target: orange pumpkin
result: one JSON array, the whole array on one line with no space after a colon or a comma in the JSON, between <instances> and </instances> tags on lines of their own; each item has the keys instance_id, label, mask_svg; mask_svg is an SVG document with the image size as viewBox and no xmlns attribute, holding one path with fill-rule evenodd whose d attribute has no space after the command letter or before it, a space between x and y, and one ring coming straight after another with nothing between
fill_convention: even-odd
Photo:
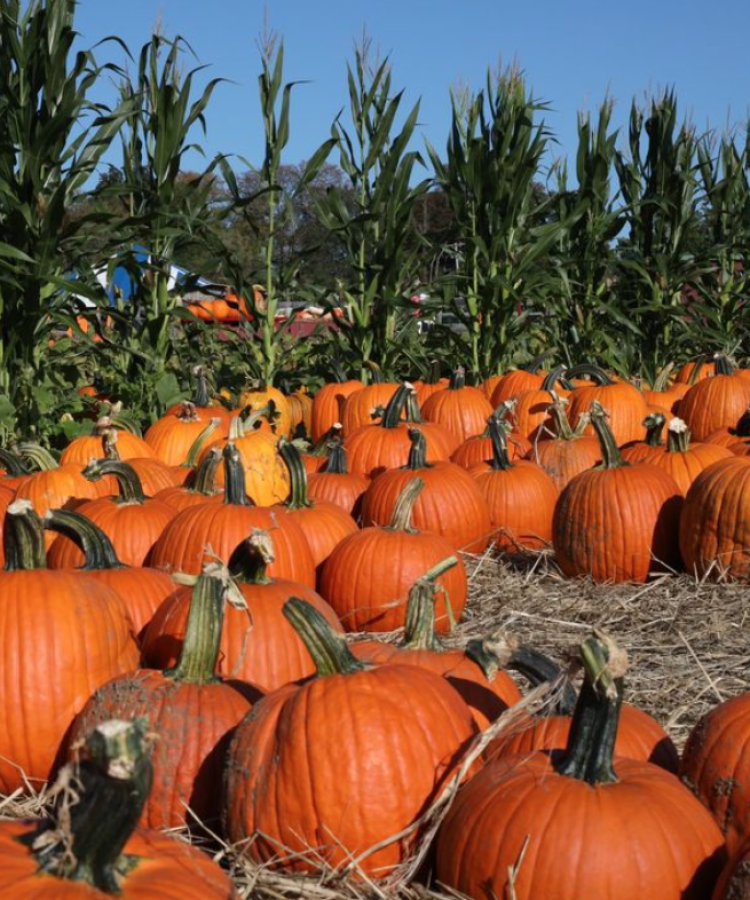
<instances>
[{"instance_id":1,"label":"orange pumpkin","mask_svg":"<svg viewBox=\"0 0 750 900\"><path fill-rule=\"evenodd\" d=\"M267 416L259 421L259 428L269 431L279 437L291 435L292 415L288 400L280 390L269 385L260 384L241 393L239 399L239 409L250 414L265 410L269 411Z\"/></svg>"},{"instance_id":2,"label":"orange pumpkin","mask_svg":"<svg viewBox=\"0 0 750 900\"><path fill-rule=\"evenodd\" d=\"M487 417L492 414L492 407L480 388L466 386L464 369L459 367L454 373L447 388L432 394L422 407L422 414L425 420L439 425L451 432L457 439L457 446L473 436L481 434L484 430Z\"/></svg>"},{"instance_id":3,"label":"orange pumpkin","mask_svg":"<svg viewBox=\"0 0 750 900\"><path fill-rule=\"evenodd\" d=\"M750 381L734 376L732 365L722 356L716 363L716 375L697 382L683 398L680 405L680 416L686 423L696 441L702 442L719 429L736 427L750 404Z\"/></svg>"},{"instance_id":4,"label":"orange pumpkin","mask_svg":"<svg viewBox=\"0 0 750 900\"><path fill-rule=\"evenodd\" d=\"M550 408L550 417L554 420L553 430L556 436L552 439L536 441L528 457L539 465L550 477L560 492L575 476L586 470L591 468L601 461L601 451L598 440L593 436L584 433L589 421L588 413L580 416L575 429L571 429L566 408L569 402L566 398L558 398Z\"/></svg>"},{"instance_id":5,"label":"orange pumpkin","mask_svg":"<svg viewBox=\"0 0 750 900\"><path fill-rule=\"evenodd\" d=\"M568 371L567 377L571 379L582 373L596 380L595 386L577 388L570 394L569 418L573 427L582 413L589 412L594 401L598 402L608 411L611 429L618 447L642 437L642 423L648 412L647 406L642 394L634 385L624 382L616 382L602 370L594 366L578 366ZM593 426L589 425L584 433L594 434Z\"/></svg>"},{"instance_id":6,"label":"orange pumpkin","mask_svg":"<svg viewBox=\"0 0 750 900\"><path fill-rule=\"evenodd\" d=\"M311 498L317 500L324 500L338 505L355 519L359 518L362 496L372 482L368 476L349 472L346 459L346 453L340 440L333 440L329 442L327 460L321 470L308 475L308 491Z\"/></svg>"},{"instance_id":7,"label":"orange pumpkin","mask_svg":"<svg viewBox=\"0 0 750 900\"><path fill-rule=\"evenodd\" d=\"M315 443L327 434L334 424L342 421L344 403L350 395L365 388L360 380L347 381L330 383L323 386L314 397L311 416L311 438Z\"/></svg>"}]
</instances>

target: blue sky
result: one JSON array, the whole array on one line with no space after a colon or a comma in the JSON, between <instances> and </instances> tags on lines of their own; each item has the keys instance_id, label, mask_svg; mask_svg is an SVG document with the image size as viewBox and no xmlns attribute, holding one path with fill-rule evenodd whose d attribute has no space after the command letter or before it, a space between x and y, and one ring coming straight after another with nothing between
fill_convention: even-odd
<instances>
[{"instance_id":1,"label":"blue sky","mask_svg":"<svg viewBox=\"0 0 750 900\"><path fill-rule=\"evenodd\" d=\"M395 86L405 87L407 102L421 98L421 132L441 149L444 145L449 121L448 88L460 81L476 88L482 86L487 66L517 59L536 95L553 106L546 119L559 140L559 155L574 153L576 112L581 109L595 110L607 92L616 100L615 122L625 125L631 98L674 84L682 106L700 130L743 121L750 107L750 54L747 50L747 0L728 0L713 8L703 0L526 0L315 0L124 0L79 0L77 27L88 43L115 33L135 49L145 41L159 16L168 35L180 34L190 41L201 63L209 64L208 77L222 76L234 83L220 86L208 113L207 151L241 154L256 162L262 149L256 78L259 66L255 42L267 8L269 23L285 38L287 79L309 79L294 94L291 136L285 159L293 163L305 158L327 137L331 120L346 101L345 64L365 24L375 44L392 58Z\"/></svg>"}]
</instances>

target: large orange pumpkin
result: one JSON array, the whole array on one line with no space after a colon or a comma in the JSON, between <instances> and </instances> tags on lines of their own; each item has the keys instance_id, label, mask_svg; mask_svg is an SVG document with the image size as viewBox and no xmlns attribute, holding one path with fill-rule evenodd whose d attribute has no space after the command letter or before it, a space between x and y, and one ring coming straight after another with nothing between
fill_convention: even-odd
<instances>
[{"instance_id":1,"label":"large orange pumpkin","mask_svg":"<svg viewBox=\"0 0 750 900\"><path fill-rule=\"evenodd\" d=\"M720 428L735 428L750 404L750 381L734 376L731 364L723 356L716 361L716 374L712 377L698 381L683 398L680 405L680 416L685 421L695 440L701 442L707 440L711 434Z\"/></svg>"},{"instance_id":2,"label":"large orange pumpkin","mask_svg":"<svg viewBox=\"0 0 750 900\"><path fill-rule=\"evenodd\" d=\"M349 380L347 381L330 383L323 386L314 397L311 416L311 438L315 443L330 431L334 424L342 421L344 403L350 395L365 388L360 380Z\"/></svg>"},{"instance_id":3,"label":"large orange pumpkin","mask_svg":"<svg viewBox=\"0 0 750 900\"><path fill-rule=\"evenodd\" d=\"M83 435L76 438L63 450L60 459L60 465L75 464L82 469L86 467L92 459L106 459L111 453L108 440L113 425L111 418L104 416L98 420L91 435ZM139 436L123 429L117 429L117 457L125 461L132 458L154 458L155 454L146 442Z\"/></svg>"},{"instance_id":4,"label":"large orange pumpkin","mask_svg":"<svg viewBox=\"0 0 750 900\"><path fill-rule=\"evenodd\" d=\"M448 387L433 394L427 399L422 407L422 413L425 420L442 426L458 438L456 446L473 436L481 434L484 430L487 417L492 414L493 408L480 388L465 385L465 374L462 367L455 370Z\"/></svg>"},{"instance_id":5,"label":"large orange pumpkin","mask_svg":"<svg viewBox=\"0 0 750 900\"><path fill-rule=\"evenodd\" d=\"M244 844L253 860L292 872L315 872L319 865L343 869L354 860L353 878L385 877L404 860L420 834L394 839L418 819L453 772L476 731L470 711L452 687L441 676L414 666L389 665L370 667L355 659L343 639L330 631L323 620L302 601L289 600L284 610L307 644L319 676L298 686L292 685L263 699L238 728L229 752L226 783L225 828L230 841ZM345 710L366 728L332 728L331 712Z\"/></svg>"},{"instance_id":6,"label":"large orange pumpkin","mask_svg":"<svg viewBox=\"0 0 750 900\"><path fill-rule=\"evenodd\" d=\"M227 419L216 417L208 420L198 415L197 407L193 404L185 402L176 414L164 416L148 429L144 438L158 459L170 466L180 466L187 462L191 452L196 458L202 447L213 434L213 440L227 436L229 427Z\"/></svg>"},{"instance_id":7,"label":"large orange pumpkin","mask_svg":"<svg viewBox=\"0 0 750 900\"><path fill-rule=\"evenodd\" d=\"M602 370L594 366L579 366L569 370L566 377L573 379L581 373L596 380L595 386L576 388L570 395L569 418L574 427L582 413L589 412L594 401L598 401L609 412L610 426L618 446L642 439L642 423L648 412L646 402L640 391L631 383L614 381ZM593 434L593 427L589 425L584 433Z\"/></svg>"},{"instance_id":8,"label":"large orange pumpkin","mask_svg":"<svg viewBox=\"0 0 750 900\"><path fill-rule=\"evenodd\" d=\"M673 775L650 763L614 756L624 667L615 648L596 636L582 645L585 678L565 751L557 754L539 750L526 757L500 758L488 765L461 789L438 834L436 854L438 880L447 887L475 900L513 896L517 900L576 900L600 898L614 900L704 900L709 897L725 859L723 837L708 813Z\"/></svg>"}]
</instances>

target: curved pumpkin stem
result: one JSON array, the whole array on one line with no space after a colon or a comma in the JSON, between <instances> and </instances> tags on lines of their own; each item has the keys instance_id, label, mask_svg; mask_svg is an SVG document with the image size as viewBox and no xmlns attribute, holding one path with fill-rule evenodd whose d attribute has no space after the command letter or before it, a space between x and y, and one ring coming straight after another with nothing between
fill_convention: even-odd
<instances>
[{"instance_id":1,"label":"curved pumpkin stem","mask_svg":"<svg viewBox=\"0 0 750 900\"><path fill-rule=\"evenodd\" d=\"M384 376L382 370L378 364L372 361L368 361L363 364L365 369L369 374L370 384L380 384L384 383Z\"/></svg>"},{"instance_id":2,"label":"curved pumpkin stem","mask_svg":"<svg viewBox=\"0 0 750 900\"><path fill-rule=\"evenodd\" d=\"M408 382L404 382L396 391L386 407L381 421L380 426L386 428L397 428L401 422L404 411L411 395L414 394L414 387Z\"/></svg>"},{"instance_id":3,"label":"curved pumpkin stem","mask_svg":"<svg viewBox=\"0 0 750 900\"><path fill-rule=\"evenodd\" d=\"M558 384L566 390L571 390L573 386L566 376L567 374L565 365L561 365L551 370L542 383L541 390L553 392Z\"/></svg>"},{"instance_id":4,"label":"curved pumpkin stem","mask_svg":"<svg viewBox=\"0 0 750 900\"><path fill-rule=\"evenodd\" d=\"M552 350L547 350L518 368L531 373L537 373L547 359L548 359L553 355L554 351Z\"/></svg>"},{"instance_id":5,"label":"curved pumpkin stem","mask_svg":"<svg viewBox=\"0 0 750 900\"><path fill-rule=\"evenodd\" d=\"M240 543L231 556L228 564L229 572L238 582L255 585L269 584L273 580L267 573L268 568L275 560L275 549L272 537L269 532L255 527L248 538Z\"/></svg>"},{"instance_id":6,"label":"curved pumpkin stem","mask_svg":"<svg viewBox=\"0 0 750 900\"><path fill-rule=\"evenodd\" d=\"M691 433L686 423L681 418L673 418L670 422L668 427L667 444L667 451L670 453L686 453L690 448L690 443Z\"/></svg>"},{"instance_id":7,"label":"curved pumpkin stem","mask_svg":"<svg viewBox=\"0 0 750 900\"><path fill-rule=\"evenodd\" d=\"M403 649L438 651L442 650L443 646L436 633L435 626L435 605L438 593L443 592L446 598L446 609L451 610L449 597L443 588L436 584L438 578L458 564L458 557L452 556L439 562L418 579L409 591L405 623L404 638L400 646ZM452 624L453 616L449 612Z\"/></svg>"},{"instance_id":8,"label":"curved pumpkin stem","mask_svg":"<svg viewBox=\"0 0 750 900\"><path fill-rule=\"evenodd\" d=\"M595 634L581 644L580 655L584 671L584 679L573 717L567 746L563 758L554 766L558 774L584 781L592 785L614 783L618 781L613 764L614 750L623 695L623 679L627 666L627 656L611 639Z\"/></svg>"},{"instance_id":9,"label":"curved pumpkin stem","mask_svg":"<svg viewBox=\"0 0 750 900\"><path fill-rule=\"evenodd\" d=\"M349 648L343 636L335 633L323 616L309 603L297 597L291 597L284 605L282 612L304 643L316 667L316 677L352 674L369 668L366 664L356 659Z\"/></svg>"},{"instance_id":10,"label":"curved pumpkin stem","mask_svg":"<svg viewBox=\"0 0 750 900\"><path fill-rule=\"evenodd\" d=\"M119 560L111 540L99 527L86 517L74 511L59 509L53 509L46 513L43 520L44 528L64 535L73 541L84 554L85 562L77 571L95 571L125 568L124 564Z\"/></svg>"},{"instance_id":11,"label":"curved pumpkin stem","mask_svg":"<svg viewBox=\"0 0 750 900\"><path fill-rule=\"evenodd\" d=\"M514 649L506 665L508 669L517 672L527 679L532 687L536 687L544 683L553 682L559 679L562 673L561 667L548 656L529 644L523 644ZM570 680L566 678L559 698L552 707L545 709L545 715L556 715L571 716L574 710L577 697L576 692Z\"/></svg>"},{"instance_id":12,"label":"curved pumpkin stem","mask_svg":"<svg viewBox=\"0 0 750 900\"><path fill-rule=\"evenodd\" d=\"M232 505L245 506L253 505L247 496L245 472L241 456L234 443L229 441L222 452L225 476L224 503Z\"/></svg>"},{"instance_id":13,"label":"curved pumpkin stem","mask_svg":"<svg viewBox=\"0 0 750 900\"><path fill-rule=\"evenodd\" d=\"M507 435L502 423L493 415L488 419L489 435L492 441L493 455L491 465L494 470L507 470L513 467L508 455L507 444Z\"/></svg>"},{"instance_id":14,"label":"curved pumpkin stem","mask_svg":"<svg viewBox=\"0 0 750 900\"><path fill-rule=\"evenodd\" d=\"M323 471L332 474L349 474L346 453L342 443L340 439L335 439L328 442L327 446L328 454L328 459Z\"/></svg>"},{"instance_id":15,"label":"curved pumpkin stem","mask_svg":"<svg viewBox=\"0 0 750 900\"><path fill-rule=\"evenodd\" d=\"M404 468L411 470L418 470L431 467L426 458L427 452L427 445L425 436L421 430L416 428L409 428L408 434L411 444L407 464Z\"/></svg>"},{"instance_id":16,"label":"curved pumpkin stem","mask_svg":"<svg viewBox=\"0 0 750 900\"><path fill-rule=\"evenodd\" d=\"M41 872L73 882L82 882L106 894L120 895L121 889L121 874L139 863L137 858L123 856L123 848L136 827L152 785L153 775L147 719L128 721L112 720L97 726L87 738L82 761L67 765L60 775L59 782L61 788L71 783L76 785L77 802L71 802L71 790L60 789L53 809L28 840Z\"/></svg>"},{"instance_id":17,"label":"curved pumpkin stem","mask_svg":"<svg viewBox=\"0 0 750 900\"><path fill-rule=\"evenodd\" d=\"M201 431L191 445L186 458L185 467L192 468L196 467L200 453L209 437L214 433L220 424L221 420L217 418L212 418Z\"/></svg>"},{"instance_id":18,"label":"curved pumpkin stem","mask_svg":"<svg viewBox=\"0 0 750 900\"><path fill-rule=\"evenodd\" d=\"M547 410L552 420L554 433L557 438L566 441L571 441L581 437L589 423L589 415L584 413L580 416L574 430L570 424L567 413L567 409L569 402L566 398L557 397Z\"/></svg>"},{"instance_id":19,"label":"curved pumpkin stem","mask_svg":"<svg viewBox=\"0 0 750 900\"><path fill-rule=\"evenodd\" d=\"M609 469L627 465L621 455L613 434L607 422L608 415L604 409L598 401L593 401L589 413L592 425L599 440L602 456L602 467Z\"/></svg>"},{"instance_id":20,"label":"curved pumpkin stem","mask_svg":"<svg viewBox=\"0 0 750 900\"><path fill-rule=\"evenodd\" d=\"M409 532L413 531L411 521L414 506L425 485L421 478L415 477L409 481L397 499L388 528L395 531L405 531Z\"/></svg>"},{"instance_id":21,"label":"curved pumpkin stem","mask_svg":"<svg viewBox=\"0 0 750 900\"><path fill-rule=\"evenodd\" d=\"M614 382L606 372L600 367L589 364L583 364L568 369L566 375L567 379L571 382L582 376L590 380L601 386L605 386L614 384Z\"/></svg>"},{"instance_id":22,"label":"curved pumpkin stem","mask_svg":"<svg viewBox=\"0 0 750 900\"><path fill-rule=\"evenodd\" d=\"M313 446L306 451L308 456L322 457L326 455L329 450L330 444L335 441L341 441L341 435L343 428L342 423L336 422L318 440Z\"/></svg>"},{"instance_id":23,"label":"curved pumpkin stem","mask_svg":"<svg viewBox=\"0 0 750 900\"><path fill-rule=\"evenodd\" d=\"M644 419L643 424L646 429L645 443L649 446L654 447L663 446L662 434L666 421L666 417L660 413L651 413Z\"/></svg>"},{"instance_id":24,"label":"curved pumpkin stem","mask_svg":"<svg viewBox=\"0 0 750 900\"><path fill-rule=\"evenodd\" d=\"M106 475L113 475L119 484L120 496L114 502L125 504L125 503L142 504L146 499L140 478L132 466L124 461L109 459L91 460L82 473L89 481L98 481Z\"/></svg>"},{"instance_id":25,"label":"curved pumpkin stem","mask_svg":"<svg viewBox=\"0 0 750 900\"><path fill-rule=\"evenodd\" d=\"M45 539L42 521L28 500L17 500L8 505L4 526L5 571L23 571L47 568Z\"/></svg>"},{"instance_id":26,"label":"curved pumpkin stem","mask_svg":"<svg viewBox=\"0 0 750 900\"><path fill-rule=\"evenodd\" d=\"M216 475L222 460L222 452L217 448L212 448L197 468L192 488L189 489L193 492L207 496L213 496L216 492Z\"/></svg>"},{"instance_id":27,"label":"curved pumpkin stem","mask_svg":"<svg viewBox=\"0 0 750 900\"><path fill-rule=\"evenodd\" d=\"M0 464L7 472L11 477L20 477L28 474L22 463L20 458L16 453L0 447Z\"/></svg>"},{"instance_id":28,"label":"curved pumpkin stem","mask_svg":"<svg viewBox=\"0 0 750 900\"><path fill-rule=\"evenodd\" d=\"M47 449L36 443L30 442L22 442L15 445L15 451L20 458L28 460L36 466L41 471L51 471L59 467L59 463L57 461Z\"/></svg>"},{"instance_id":29,"label":"curved pumpkin stem","mask_svg":"<svg viewBox=\"0 0 750 900\"><path fill-rule=\"evenodd\" d=\"M287 508L292 510L306 508L314 506L308 495L307 473L298 450L293 442L281 438L278 444L278 451L289 472L290 480L290 497L286 504Z\"/></svg>"},{"instance_id":30,"label":"curved pumpkin stem","mask_svg":"<svg viewBox=\"0 0 750 900\"><path fill-rule=\"evenodd\" d=\"M223 581L215 575L208 574L205 568L192 591L186 630L178 663L175 667L164 671L165 676L179 682L203 685L219 681L215 671L219 655L223 627L225 602Z\"/></svg>"}]
</instances>

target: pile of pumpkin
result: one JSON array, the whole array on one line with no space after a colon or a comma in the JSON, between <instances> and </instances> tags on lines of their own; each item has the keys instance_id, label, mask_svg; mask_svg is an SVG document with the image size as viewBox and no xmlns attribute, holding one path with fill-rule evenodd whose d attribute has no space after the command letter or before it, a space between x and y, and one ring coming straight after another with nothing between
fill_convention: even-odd
<instances>
[{"instance_id":1,"label":"pile of pumpkin","mask_svg":"<svg viewBox=\"0 0 750 900\"><path fill-rule=\"evenodd\" d=\"M327 384L314 398L258 388L243 395L235 414L210 399L202 373L196 398L169 411L142 438L123 427L115 409L107 409L90 435L74 439L58 460L33 443L1 451L0 506L4 568L0 575L0 634L5 657L0 685L0 791L7 795L60 777L49 820L0 828L0 896L59 896L60 878L130 897L200 897L233 897L231 885L199 852L154 834L159 828L209 826L257 861L297 875L329 868L351 878L394 878L423 837L423 815L459 771L462 782L426 865L442 883L474 897L539 898L710 897L726 859L732 859L715 896L736 896L746 868L743 844L750 831L750 794L741 767L750 768L749 702L742 698L720 707L695 730L681 765L699 800L679 781L677 751L656 721L622 702L625 655L607 636L593 635L579 649L584 682L577 700L568 688L553 716L530 721L521 732L500 732L468 769L461 765L480 734L522 698L510 668L534 685L557 678L559 668L538 653L492 635L463 649L446 649L440 639L463 614L468 582L460 551L553 547L564 572L607 580L644 580L656 566L723 569L744 577L743 492L748 479L750 381L719 359L713 372L695 365L665 389L647 394L592 367L546 373L514 371L480 388L465 386L460 369L448 383ZM374 634L404 629L394 644L343 632Z\"/></svg>"}]
</instances>

